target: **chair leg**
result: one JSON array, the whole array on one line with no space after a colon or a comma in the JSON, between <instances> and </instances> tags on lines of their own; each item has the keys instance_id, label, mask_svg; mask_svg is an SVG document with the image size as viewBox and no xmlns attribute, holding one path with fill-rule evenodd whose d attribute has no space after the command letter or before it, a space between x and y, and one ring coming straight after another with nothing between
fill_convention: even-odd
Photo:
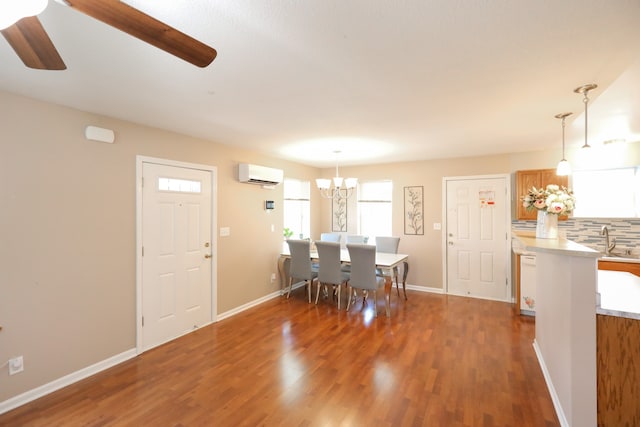
<instances>
[{"instance_id":1,"label":"chair leg","mask_svg":"<svg viewBox=\"0 0 640 427\"><path fill-rule=\"evenodd\" d=\"M374 317L378 318L377 317L377 291L375 290L373 290L373 299Z\"/></svg>"},{"instance_id":2,"label":"chair leg","mask_svg":"<svg viewBox=\"0 0 640 427\"><path fill-rule=\"evenodd\" d=\"M341 299L340 297L341 293L341 284L338 284L337 287L337 308L339 312L340 308L341 304L340 305Z\"/></svg>"},{"instance_id":3,"label":"chair leg","mask_svg":"<svg viewBox=\"0 0 640 427\"><path fill-rule=\"evenodd\" d=\"M406 280L409 269L409 267L408 262L404 262L403 277L403 289L405 300L407 300L406 287Z\"/></svg>"},{"instance_id":4,"label":"chair leg","mask_svg":"<svg viewBox=\"0 0 640 427\"><path fill-rule=\"evenodd\" d=\"M347 296L348 300L346 308L346 311L348 311L350 307L352 298L352 292L353 292L351 287L349 286L347 286Z\"/></svg>"},{"instance_id":5,"label":"chair leg","mask_svg":"<svg viewBox=\"0 0 640 427\"><path fill-rule=\"evenodd\" d=\"M320 289L322 285L322 283L318 281L317 288L315 303L316 305L318 304Z\"/></svg>"}]
</instances>

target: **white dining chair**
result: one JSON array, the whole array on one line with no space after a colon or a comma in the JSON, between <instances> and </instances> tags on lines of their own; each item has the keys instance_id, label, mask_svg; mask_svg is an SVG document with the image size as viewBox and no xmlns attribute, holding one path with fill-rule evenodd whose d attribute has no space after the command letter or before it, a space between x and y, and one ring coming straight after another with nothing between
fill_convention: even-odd
<instances>
[{"instance_id":1,"label":"white dining chair","mask_svg":"<svg viewBox=\"0 0 640 427\"><path fill-rule=\"evenodd\" d=\"M323 286L327 287L331 285L337 296L337 306L339 311L341 304L341 287L349 280L350 274L341 270L340 249L340 243L336 242L330 242L316 241L315 243L318 254L319 262L318 281L316 297L315 303L317 304L319 299L320 289Z\"/></svg>"},{"instance_id":2,"label":"white dining chair","mask_svg":"<svg viewBox=\"0 0 640 427\"><path fill-rule=\"evenodd\" d=\"M310 252L311 241L307 240L297 240L289 239L287 242L290 252L291 260L289 268L289 285L287 295L287 299L289 299L294 279L304 280L307 287L309 304L311 301L311 290L313 282L318 277L318 270L312 266Z\"/></svg>"},{"instance_id":3,"label":"white dining chair","mask_svg":"<svg viewBox=\"0 0 640 427\"><path fill-rule=\"evenodd\" d=\"M376 251L375 246L363 244L347 244L351 266L350 278L348 282L348 295L347 312L351 304L353 290L360 289L367 292L363 292L363 309L365 307L368 292L373 292L373 302L375 317L377 317L377 289L384 286L385 280L376 275L376 268L375 257Z\"/></svg>"}]
</instances>

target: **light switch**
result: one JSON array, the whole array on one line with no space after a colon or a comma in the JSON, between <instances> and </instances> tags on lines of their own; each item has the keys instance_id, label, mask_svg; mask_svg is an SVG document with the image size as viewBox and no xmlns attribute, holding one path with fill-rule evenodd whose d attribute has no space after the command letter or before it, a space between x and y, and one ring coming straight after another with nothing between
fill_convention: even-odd
<instances>
[{"instance_id":1,"label":"light switch","mask_svg":"<svg viewBox=\"0 0 640 427\"><path fill-rule=\"evenodd\" d=\"M441 223L433 223L433 230L441 230Z\"/></svg>"},{"instance_id":2,"label":"light switch","mask_svg":"<svg viewBox=\"0 0 640 427\"><path fill-rule=\"evenodd\" d=\"M230 236L230 227L221 227L219 231L220 238L221 237L225 237Z\"/></svg>"}]
</instances>

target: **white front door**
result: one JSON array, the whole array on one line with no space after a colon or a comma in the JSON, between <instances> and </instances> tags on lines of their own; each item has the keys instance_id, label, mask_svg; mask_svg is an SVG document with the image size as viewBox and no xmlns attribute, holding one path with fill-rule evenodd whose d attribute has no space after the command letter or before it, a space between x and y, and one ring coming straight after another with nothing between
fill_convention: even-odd
<instances>
[{"instance_id":1,"label":"white front door","mask_svg":"<svg viewBox=\"0 0 640 427\"><path fill-rule=\"evenodd\" d=\"M507 195L507 176L493 177L445 178L446 196L446 289L449 294L462 295L510 302L511 293L508 281L510 243L508 239L508 229L509 207Z\"/></svg>"},{"instance_id":2,"label":"white front door","mask_svg":"<svg viewBox=\"0 0 640 427\"><path fill-rule=\"evenodd\" d=\"M144 351L175 338L212 321L212 234L212 171L202 170L144 162L142 166L142 244L141 307L142 313L141 346Z\"/></svg>"}]
</instances>

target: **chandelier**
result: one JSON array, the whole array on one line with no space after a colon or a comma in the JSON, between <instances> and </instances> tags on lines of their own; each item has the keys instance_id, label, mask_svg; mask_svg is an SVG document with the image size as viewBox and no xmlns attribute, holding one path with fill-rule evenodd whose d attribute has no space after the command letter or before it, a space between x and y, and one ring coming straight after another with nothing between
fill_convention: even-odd
<instances>
[{"instance_id":1,"label":"chandelier","mask_svg":"<svg viewBox=\"0 0 640 427\"><path fill-rule=\"evenodd\" d=\"M339 176L338 160L338 156L342 151L333 151L336 155L336 174L332 180L323 178L316 179L317 186L322 196L323 197L337 200L350 198L357 184L357 178L343 178ZM333 180L333 188L330 186Z\"/></svg>"}]
</instances>

